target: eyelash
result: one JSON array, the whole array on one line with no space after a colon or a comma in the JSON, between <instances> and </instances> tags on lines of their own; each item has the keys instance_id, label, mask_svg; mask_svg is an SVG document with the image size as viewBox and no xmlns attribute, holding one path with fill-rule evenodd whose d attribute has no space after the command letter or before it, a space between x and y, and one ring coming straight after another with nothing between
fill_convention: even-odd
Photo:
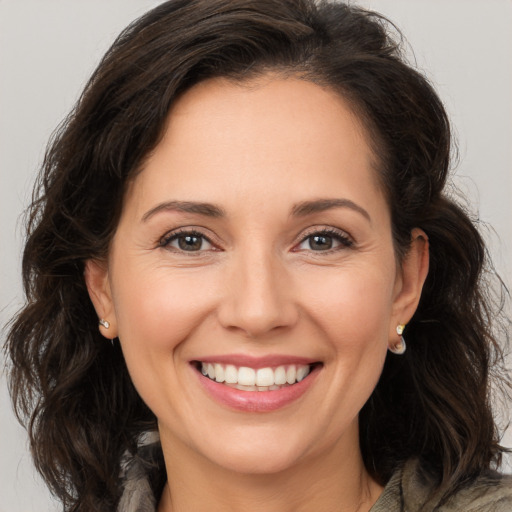
<instances>
[{"instance_id":1,"label":"eyelash","mask_svg":"<svg viewBox=\"0 0 512 512\"><path fill-rule=\"evenodd\" d=\"M325 254L352 247L354 243L348 235L342 231L334 228L326 228L322 229L316 229L307 234L301 239L299 243L294 246L293 252L301 252L296 248L315 236L323 236L331 238L338 242L339 246L325 250L320 250L308 249L312 252L321 253ZM206 236L198 230L182 228L167 234L161 238L158 245L163 248L169 248L172 242L183 237L196 237L209 244L215 249L215 244ZM178 248L172 248L179 252L184 253L186 252L197 255L206 252L204 248L196 251L188 251Z\"/></svg>"},{"instance_id":2,"label":"eyelash","mask_svg":"<svg viewBox=\"0 0 512 512\"><path fill-rule=\"evenodd\" d=\"M304 236L299 243L298 246L302 245L305 242L315 236L323 236L331 238L339 242L339 246L325 250L321 251L317 251L310 249L313 252L324 254L328 253L332 253L340 250L349 248L353 246L354 244L353 240L344 232L340 230L333 228L325 228L319 230L317 229L313 230ZM300 250L295 250L296 253Z\"/></svg>"},{"instance_id":3,"label":"eyelash","mask_svg":"<svg viewBox=\"0 0 512 512\"><path fill-rule=\"evenodd\" d=\"M183 228L167 234L162 237L159 242L159 246L163 248L169 248L172 242L179 239L183 237L195 237L199 238L204 241L215 247L212 241L201 232L193 229ZM173 248L178 252L194 254L195 253L197 255L205 251L204 250L192 251L188 251L181 249L177 248Z\"/></svg>"}]
</instances>

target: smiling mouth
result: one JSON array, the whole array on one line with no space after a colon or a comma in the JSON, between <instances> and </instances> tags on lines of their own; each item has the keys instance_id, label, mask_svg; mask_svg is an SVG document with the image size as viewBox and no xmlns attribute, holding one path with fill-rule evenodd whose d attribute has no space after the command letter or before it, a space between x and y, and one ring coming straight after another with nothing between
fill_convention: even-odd
<instances>
[{"instance_id":1,"label":"smiling mouth","mask_svg":"<svg viewBox=\"0 0 512 512\"><path fill-rule=\"evenodd\" d=\"M290 387L304 380L320 363L316 363L308 365L298 364L282 365L274 368L270 367L260 368L256 369L245 366L238 367L230 364L212 363L201 362L194 362L197 370L201 372L203 376L211 380L235 389L252 392L259 391L276 391L286 387Z\"/></svg>"}]
</instances>

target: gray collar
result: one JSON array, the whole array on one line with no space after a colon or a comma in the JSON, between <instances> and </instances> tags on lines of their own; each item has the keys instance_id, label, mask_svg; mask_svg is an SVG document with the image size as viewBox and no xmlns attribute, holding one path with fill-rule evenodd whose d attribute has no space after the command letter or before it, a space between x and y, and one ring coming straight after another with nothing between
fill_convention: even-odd
<instances>
[{"instance_id":1,"label":"gray collar","mask_svg":"<svg viewBox=\"0 0 512 512\"><path fill-rule=\"evenodd\" d=\"M422 469L417 459L412 459L395 472L377 501L369 512L442 512L512 512L512 475L502 475L496 472L488 471L461 490L444 503L440 503L438 495L432 491L435 487L432 478ZM156 512L159 499L166 481L166 473L158 432L149 432L140 437L136 455L126 454L121 465L122 495L116 512Z\"/></svg>"}]
</instances>

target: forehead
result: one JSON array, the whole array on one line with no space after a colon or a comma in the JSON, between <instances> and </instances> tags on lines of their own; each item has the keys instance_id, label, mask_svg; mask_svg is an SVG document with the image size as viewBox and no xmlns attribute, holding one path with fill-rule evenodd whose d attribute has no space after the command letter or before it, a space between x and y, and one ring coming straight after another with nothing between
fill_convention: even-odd
<instances>
[{"instance_id":1,"label":"forehead","mask_svg":"<svg viewBox=\"0 0 512 512\"><path fill-rule=\"evenodd\" d=\"M341 96L331 90L298 78L282 78L269 75L247 82L237 83L223 79L213 79L201 82L184 93L175 103L169 113L163 137L132 184L130 194L136 190L147 199L166 190L171 194L179 193L184 200L211 201L213 196L228 184L232 193L268 195L273 187L286 188L299 201L305 199L300 195L327 197L332 186L346 187L349 182L357 182L364 187L380 189L373 164L374 158L364 126L351 107Z\"/></svg>"},{"instance_id":2,"label":"forehead","mask_svg":"<svg viewBox=\"0 0 512 512\"><path fill-rule=\"evenodd\" d=\"M185 92L174 104L169 113L165 132L176 140L180 134L186 135L185 129L194 130L198 134L211 127L219 136L218 143L225 133L232 137L234 131L253 144L264 143L268 149L279 143L286 144L310 138L312 142L317 142L320 137L333 128L337 131L344 125L342 137L360 141L367 138L365 127L350 103L339 94L331 89L297 77L284 78L274 74L267 74L248 81L235 81L224 78L215 78L201 82ZM327 145L329 142L328 137L324 137ZM299 152L301 148L296 146L295 151ZM236 130L229 130L234 125ZM372 153L366 150L367 155Z\"/></svg>"}]
</instances>

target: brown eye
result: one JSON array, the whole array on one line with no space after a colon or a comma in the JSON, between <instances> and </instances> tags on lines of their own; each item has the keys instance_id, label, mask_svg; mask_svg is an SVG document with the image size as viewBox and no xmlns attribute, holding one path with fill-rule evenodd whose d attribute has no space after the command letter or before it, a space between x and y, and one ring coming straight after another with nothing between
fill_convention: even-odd
<instances>
[{"instance_id":1,"label":"brown eye","mask_svg":"<svg viewBox=\"0 0 512 512\"><path fill-rule=\"evenodd\" d=\"M186 252L197 252L211 250L213 247L211 243L201 233L191 232L182 232L178 233L174 233L162 240L160 246L176 250Z\"/></svg>"},{"instance_id":2,"label":"brown eye","mask_svg":"<svg viewBox=\"0 0 512 512\"><path fill-rule=\"evenodd\" d=\"M309 242L310 249L318 251L331 249L333 245L333 240L331 236L323 235L315 235L308 238Z\"/></svg>"},{"instance_id":3,"label":"brown eye","mask_svg":"<svg viewBox=\"0 0 512 512\"><path fill-rule=\"evenodd\" d=\"M301 251L306 250L320 252L324 252L346 248L352 246L353 242L342 232L328 230L330 231L322 231L311 234L304 238L297 248Z\"/></svg>"},{"instance_id":4,"label":"brown eye","mask_svg":"<svg viewBox=\"0 0 512 512\"><path fill-rule=\"evenodd\" d=\"M185 235L187 236L182 236L177 239L178 244L179 248L185 251L196 251L201 250L203 243L203 238L199 236L193 235Z\"/></svg>"}]
</instances>

